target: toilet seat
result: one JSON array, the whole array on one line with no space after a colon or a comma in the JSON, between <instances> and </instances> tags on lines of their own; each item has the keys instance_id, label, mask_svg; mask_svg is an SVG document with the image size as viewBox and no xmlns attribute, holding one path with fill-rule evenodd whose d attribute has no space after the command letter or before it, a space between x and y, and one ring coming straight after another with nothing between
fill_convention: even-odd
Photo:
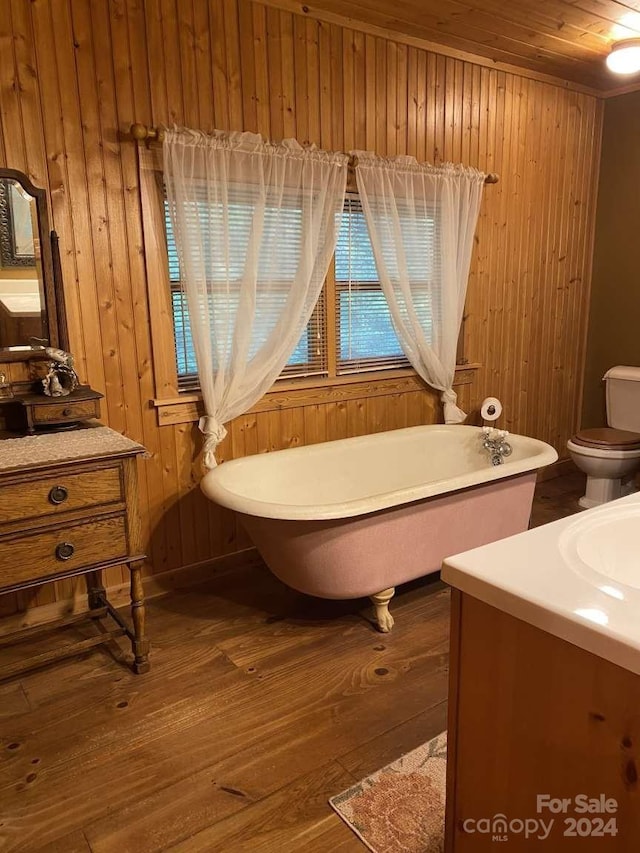
<instances>
[{"instance_id":1,"label":"toilet seat","mask_svg":"<svg viewBox=\"0 0 640 853\"><path fill-rule=\"evenodd\" d=\"M582 447L596 449L604 451L629 451L640 450L640 433L606 427L581 430L571 440L573 444Z\"/></svg>"}]
</instances>

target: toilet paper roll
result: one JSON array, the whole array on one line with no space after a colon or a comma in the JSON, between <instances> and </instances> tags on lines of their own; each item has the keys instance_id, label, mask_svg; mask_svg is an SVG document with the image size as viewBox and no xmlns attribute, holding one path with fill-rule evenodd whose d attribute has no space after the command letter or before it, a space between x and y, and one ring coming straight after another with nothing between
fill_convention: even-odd
<instances>
[{"instance_id":1,"label":"toilet paper roll","mask_svg":"<svg viewBox=\"0 0 640 853\"><path fill-rule=\"evenodd\" d=\"M483 402L481 406L481 416L484 421L494 421L498 419L502 412L502 404L496 397L488 397Z\"/></svg>"}]
</instances>

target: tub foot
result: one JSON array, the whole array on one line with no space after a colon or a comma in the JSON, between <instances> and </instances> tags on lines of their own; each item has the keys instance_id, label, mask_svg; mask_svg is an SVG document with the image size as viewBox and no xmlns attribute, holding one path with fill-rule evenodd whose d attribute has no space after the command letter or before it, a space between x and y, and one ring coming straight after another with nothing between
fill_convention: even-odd
<instances>
[{"instance_id":1,"label":"tub foot","mask_svg":"<svg viewBox=\"0 0 640 853\"><path fill-rule=\"evenodd\" d=\"M389 610L389 603L395 592L395 588L392 587L370 596L370 598L375 607L377 625L380 632L386 633L390 632L394 624L394 619Z\"/></svg>"}]
</instances>

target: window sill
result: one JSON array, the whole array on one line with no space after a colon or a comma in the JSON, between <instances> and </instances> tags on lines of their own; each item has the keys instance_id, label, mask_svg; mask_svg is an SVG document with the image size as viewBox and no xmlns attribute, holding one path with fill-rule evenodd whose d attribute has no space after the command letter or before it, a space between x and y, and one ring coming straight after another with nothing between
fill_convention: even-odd
<instances>
[{"instance_id":1,"label":"window sill","mask_svg":"<svg viewBox=\"0 0 640 853\"><path fill-rule=\"evenodd\" d=\"M425 385L412 368L399 369L347 375L334 378L314 378L298 380L279 380L269 392L249 410L248 414L330 403L369 397L411 392L425 389ZM196 422L204 412L201 393L197 392L185 392L177 397L153 400L153 406L157 409L158 426ZM472 383L480 364L457 365L454 387Z\"/></svg>"}]
</instances>

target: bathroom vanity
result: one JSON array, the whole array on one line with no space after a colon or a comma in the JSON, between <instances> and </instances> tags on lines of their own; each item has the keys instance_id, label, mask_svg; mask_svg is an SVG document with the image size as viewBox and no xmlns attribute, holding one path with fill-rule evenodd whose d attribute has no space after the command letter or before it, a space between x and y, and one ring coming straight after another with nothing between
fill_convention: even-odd
<instances>
[{"instance_id":1,"label":"bathroom vanity","mask_svg":"<svg viewBox=\"0 0 640 853\"><path fill-rule=\"evenodd\" d=\"M452 608L446 842L447 853L496 849L497 841L514 850L593 850L623 853L640 850L640 498L634 495L446 560L441 577L452 586Z\"/></svg>"},{"instance_id":2,"label":"bathroom vanity","mask_svg":"<svg viewBox=\"0 0 640 853\"><path fill-rule=\"evenodd\" d=\"M0 680L126 636L131 640L134 672L143 673L149 670L141 572L144 558L138 505L137 460L146 448L97 422L101 394L77 382L69 346L57 237L49 228L47 193L32 185L26 174L0 167L0 595L25 591L49 582L83 578L88 592L88 613L68 615L52 623L1 634L0 653L9 649L9 662L0 654ZM87 621L94 627L79 640L64 646L57 644L32 656L14 655L11 648L46 631ZM102 570L121 565L129 567L131 583L131 626L109 602L102 584Z\"/></svg>"},{"instance_id":3,"label":"bathroom vanity","mask_svg":"<svg viewBox=\"0 0 640 853\"><path fill-rule=\"evenodd\" d=\"M97 627L90 636L64 647L57 646L37 655L5 664L0 654L0 680L106 643L125 635L131 640L134 673L149 671L148 653L149 645L145 635L144 602L141 572L144 558L140 530L136 460L145 450L142 446L93 420L83 427L70 431L9 438L0 432L0 593L26 590L41 584L71 578L86 577L89 610L87 614L72 615L46 625L47 632L56 627L90 621ZM131 628L108 600L102 582L102 570L118 565L127 565L131 576ZM42 632L43 625L0 636L0 650Z\"/></svg>"}]
</instances>

